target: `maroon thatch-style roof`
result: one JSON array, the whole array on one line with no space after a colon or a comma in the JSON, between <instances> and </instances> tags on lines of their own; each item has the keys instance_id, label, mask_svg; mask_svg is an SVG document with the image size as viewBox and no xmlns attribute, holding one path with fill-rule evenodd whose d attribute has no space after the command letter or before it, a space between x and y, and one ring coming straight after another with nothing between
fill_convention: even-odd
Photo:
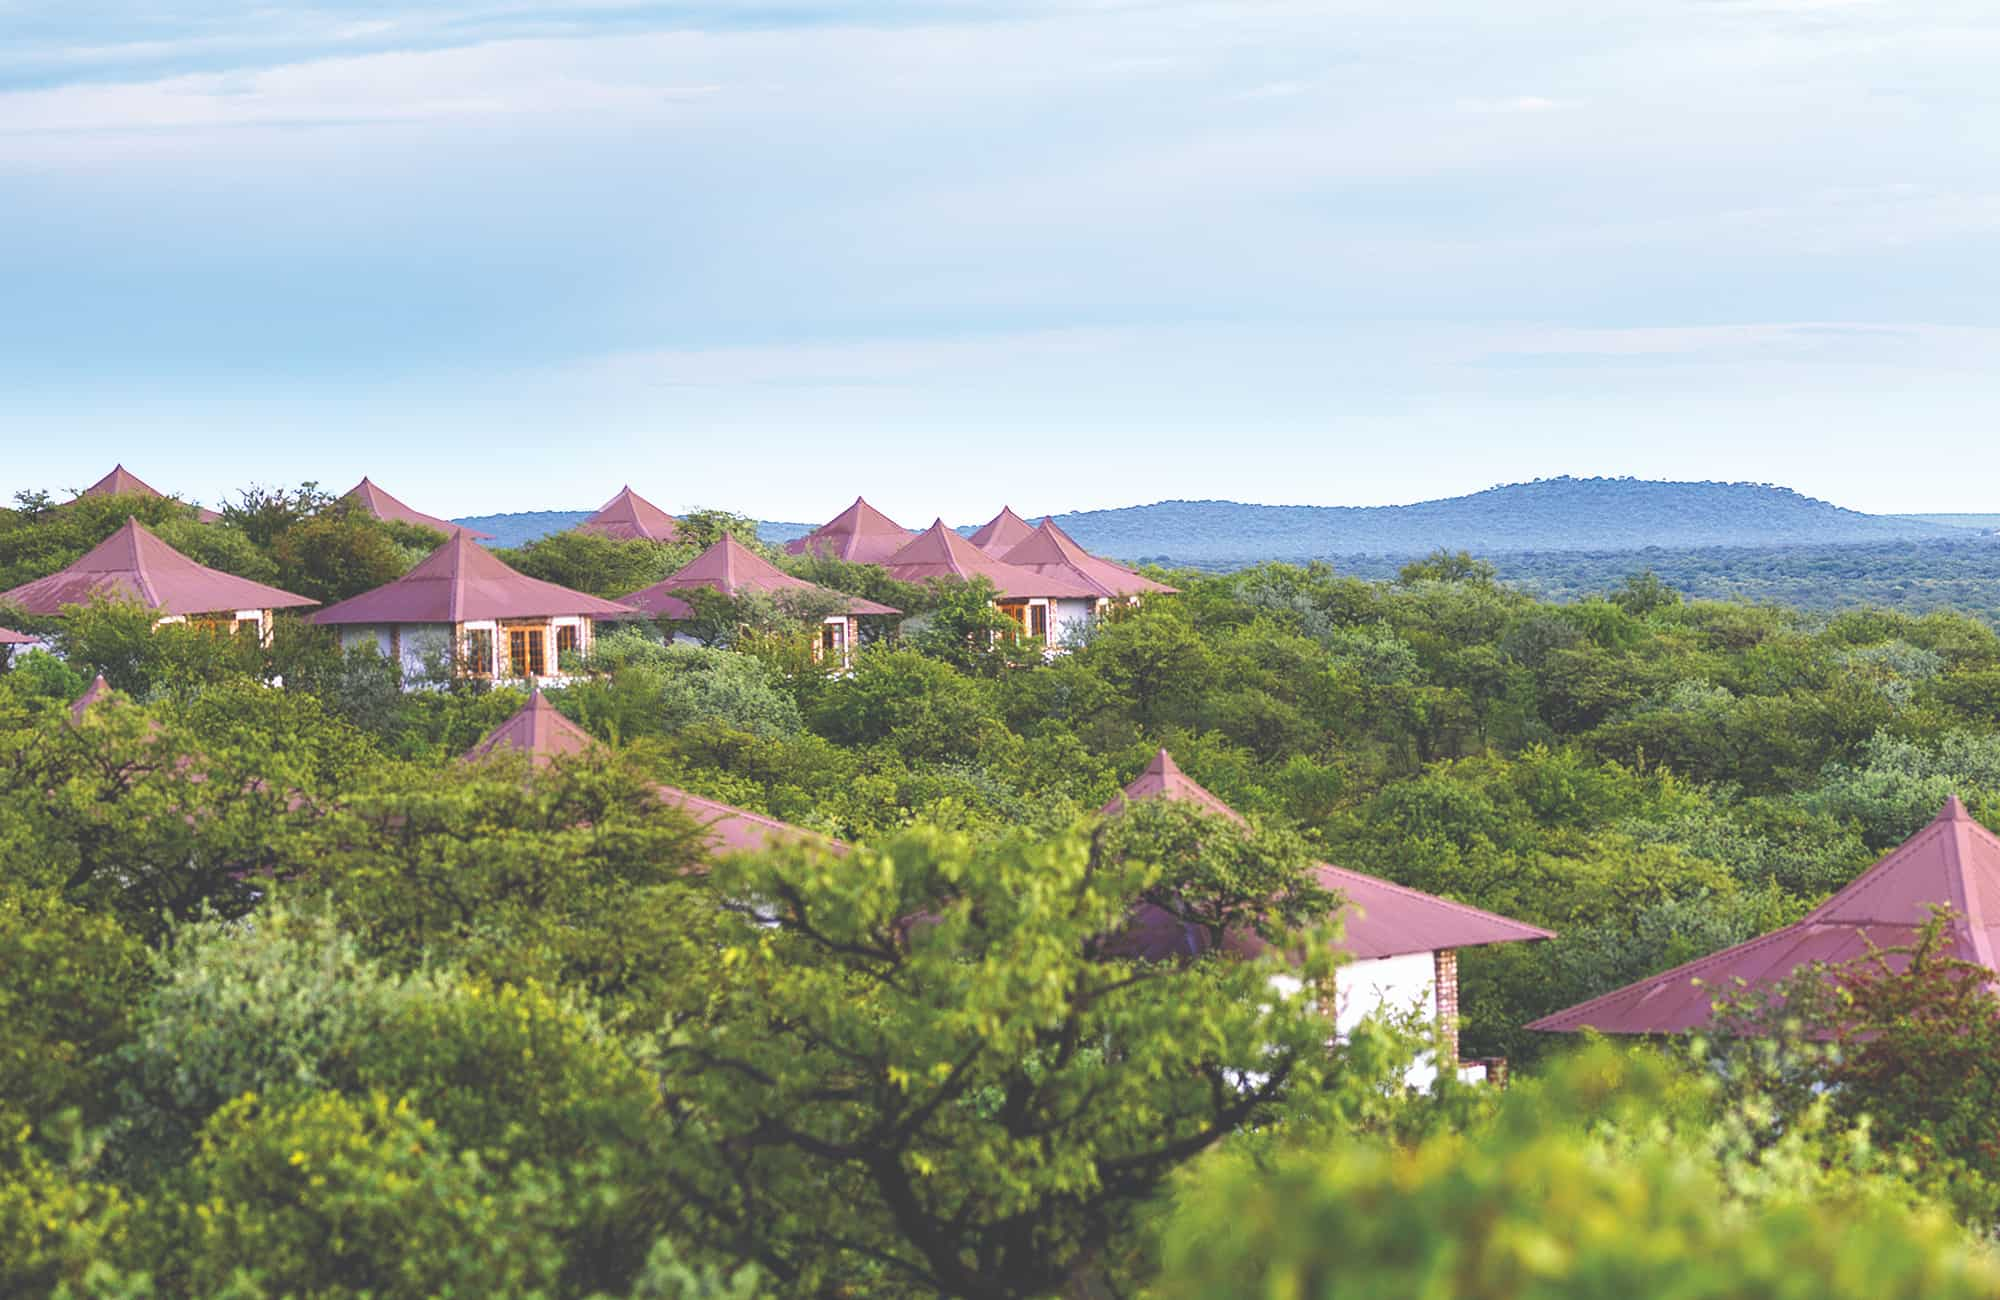
<instances>
[{"instance_id":1,"label":"maroon thatch-style roof","mask_svg":"<svg viewBox=\"0 0 2000 1300\"><path fill-rule=\"evenodd\" d=\"M369 477L365 477L340 499L353 501L366 513L380 520L418 526L434 530L449 536L462 529L475 539L491 540L492 534L468 528L414 509L373 483Z\"/></svg>"},{"instance_id":2,"label":"maroon thatch-style roof","mask_svg":"<svg viewBox=\"0 0 2000 1300\"><path fill-rule=\"evenodd\" d=\"M656 787L662 801L689 814L703 829L709 854L713 856L762 850L783 843L805 842L822 844L835 854L847 854L850 846L835 838L801 828L763 814L725 804L672 786L660 785Z\"/></svg>"},{"instance_id":3,"label":"maroon thatch-style roof","mask_svg":"<svg viewBox=\"0 0 2000 1300\"><path fill-rule=\"evenodd\" d=\"M882 567L898 580L920 584L935 578L970 580L980 576L990 580L1002 598L1095 598L1097 593L1077 580L1064 574L1044 574L1010 565L990 557L939 520L882 563Z\"/></svg>"},{"instance_id":4,"label":"maroon thatch-style roof","mask_svg":"<svg viewBox=\"0 0 2000 1300\"><path fill-rule=\"evenodd\" d=\"M1949 955L2000 971L1994 955L2000 948L2000 839L1972 819L1959 799L1952 795L1929 824L1795 924L1682 965L1533 1022L1528 1028L1562 1033L1588 1028L1608 1033L1651 1034L1701 1030L1710 1026L1715 999L1737 995L1738 984L1769 989L1802 967L1817 963L1834 965L1866 956L1871 948L1895 948L1912 943L1936 906L1951 908Z\"/></svg>"},{"instance_id":5,"label":"maroon thatch-style roof","mask_svg":"<svg viewBox=\"0 0 2000 1300\"><path fill-rule=\"evenodd\" d=\"M858 496L853 504L827 523L805 536L787 543L785 548L789 554L811 553L854 563L881 564L918 534L890 519Z\"/></svg>"},{"instance_id":6,"label":"maroon thatch-style roof","mask_svg":"<svg viewBox=\"0 0 2000 1300\"><path fill-rule=\"evenodd\" d=\"M545 767L557 757L575 756L591 750L598 743L589 734L553 707L538 688L532 689L525 706L483 738L462 757L467 761L478 761L506 748L524 752L534 767Z\"/></svg>"},{"instance_id":7,"label":"maroon thatch-style roof","mask_svg":"<svg viewBox=\"0 0 2000 1300\"><path fill-rule=\"evenodd\" d=\"M767 592L808 591L842 595L789 575L727 533L683 568L661 582L621 598L622 602L656 617L690 619L695 611L679 594L697 588L708 588L732 597L753 591ZM893 615L901 612L895 608L847 595L847 613L855 615Z\"/></svg>"},{"instance_id":8,"label":"maroon thatch-style roof","mask_svg":"<svg viewBox=\"0 0 2000 1300\"><path fill-rule=\"evenodd\" d=\"M1173 594L1176 590L1125 567L1092 555L1078 545L1050 519L1045 519L1025 539L1002 556L1005 563L1029 569L1045 575L1058 574L1070 577L1109 599L1145 594Z\"/></svg>"},{"instance_id":9,"label":"maroon thatch-style roof","mask_svg":"<svg viewBox=\"0 0 2000 1300\"><path fill-rule=\"evenodd\" d=\"M608 618L638 613L633 608L518 573L460 531L400 579L322 610L311 619L318 624L456 624L475 620L583 615Z\"/></svg>"},{"instance_id":10,"label":"maroon thatch-style roof","mask_svg":"<svg viewBox=\"0 0 2000 1300\"><path fill-rule=\"evenodd\" d=\"M1034 528L1004 505L999 514L971 534L968 540L993 558L1003 558L1006 552L1026 539Z\"/></svg>"},{"instance_id":11,"label":"maroon thatch-style roof","mask_svg":"<svg viewBox=\"0 0 2000 1300\"><path fill-rule=\"evenodd\" d=\"M0 626L0 646L15 646L36 644L39 639Z\"/></svg>"},{"instance_id":12,"label":"maroon thatch-style roof","mask_svg":"<svg viewBox=\"0 0 2000 1300\"><path fill-rule=\"evenodd\" d=\"M96 482L79 493L79 498L104 495L137 495L160 497L164 495L125 469L121 463L114 466L113 470ZM196 505L196 510L199 521L205 523L215 523L220 521L222 516L217 512Z\"/></svg>"},{"instance_id":13,"label":"maroon thatch-style roof","mask_svg":"<svg viewBox=\"0 0 2000 1300\"><path fill-rule=\"evenodd\" d=\"M1322 864L1314 869L1320 886L1341 896L1344 927L1341 949L1359 960L1554 937L1547 930L1345 868ZM1243 824L1240 814L1183 773L1163 748L1145 770L1101 811L1106 816L1122 813L1130 801L1160 798L1192 803L1206 812ZM1205 935L1154 905L1137 908L1127 940L1136 954L1156 959L1197 955L1206 944ZM1254 952L1262 946L1255 936L1246 936L1229 946Z\"/></svg>"},{"instance_id":14,"label":"maroon thatch-style roof","mask_svg":"<svg viewBox=\"0 0 2000 1300\"><path fill-rule=\"evenodd\" d=\"M312 599L203 566L178 552L132 518L126 524L87 554L55 573L0 594L0 604L13 603L34 614L57 614L64 606L88 603L94 596L134 600L165 615L189 615L251 609L261 610L315 605Z\"/></svg>"},{"instance_id":15,"label":"maroon thatch-style roof","mask_svg":"<svg viewBox=\"0 0 2000 1300\"><path fill-rule=\"evenodd\" d=\"M821 842L837 853L848 852L847 844L761 814L715 801L675 787L660 785L655 787L662 802L686 811L702 828L709 856L762 849L782 841ZM525 752L533 766L544 767L556 759L584 753L598 746L597 740L556 710L538 690L533 691L524 707L488 735L463 756L466 761L478 761L508 747Z\"/></svg>"},{"instance_id":16,"label":"maroon thatch-style roof","mask_svg":"<svg viewBox=\"0 0 2000 1300\"><path fill-rule=\"evenodd\" d=\"M95 705L118 698L118 693L111 688L103 674L98 673L83 694L69 704L68 711L72 722L80 726L89 710Z\"/></svg>"},{"instance_id":17,"label":"maroon thatch-style roof","mask_svg":"<svg viewBox=\"0 0 2000 1300\"><path fill-rule=\"evenodd\" d=\"M577 530L625 540L639 539L665 543L675 540L679 530L678 520L638 495L627 485L591 516L576 526Z\"/></svg>"}]
</instances>

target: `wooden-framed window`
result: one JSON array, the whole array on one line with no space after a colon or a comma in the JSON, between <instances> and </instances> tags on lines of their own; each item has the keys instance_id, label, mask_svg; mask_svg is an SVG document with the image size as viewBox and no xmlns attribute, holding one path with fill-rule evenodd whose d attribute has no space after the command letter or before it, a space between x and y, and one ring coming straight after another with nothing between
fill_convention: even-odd
<instances>
[{"instance_id":1,"label":"wooden-framed window","mask_svg":"<svg viewBox=\"0 0 2000 1300\"><path fill-rule=\"evenodd\" d=\"M1027 622L1026 629L1030 637L1047 641L1049 634L1049 607L1047 603L1032 603L1027 608Z\"/></svg>"},{"instance_id":2,"label":"wooden-framed window","mask_svg":"<svg viewBox=\"0 0 2000 1300\"><path fill-rule=\"evenodd\" d=\"M469 629L464 634L463 654L469 676L484 677L492 675L494 666L494 652L493 633L490 629Z\"/></svg>"},{"instance_id":3,"label":"wooden-framed window","mask_svg":"<svg viewBox=\"0 0 2000 1300\"><path fill-rule=\"evenodd\" d=\"M539 677L547 675L546 650L546 638L544 628L508 628L510 675L517 677Z\"/></svg>"},{"instance_id":4,"label":"wooden-framed window","mask_svg":"<svg viewBox=\"0 0 2000 1300\"><path fill-rule=\"evenodd\" d=\"M579 653L581 649L581 629L574 625L561 625L555 629L556 663L560 665L564 656Z\"/></svg>"},{"instance_id":5,"label":"wooden-framed window","mask_svg":"<svg viewBox=\"0 0 2000 1300\"><path fill-rule=\"evenodd\" d=\"M261 638L263 628L261 616L251 616L247 617L239 616L234 620L233 632L239 635L247 633L253 637Z\"/></svg>"}]
</instances>

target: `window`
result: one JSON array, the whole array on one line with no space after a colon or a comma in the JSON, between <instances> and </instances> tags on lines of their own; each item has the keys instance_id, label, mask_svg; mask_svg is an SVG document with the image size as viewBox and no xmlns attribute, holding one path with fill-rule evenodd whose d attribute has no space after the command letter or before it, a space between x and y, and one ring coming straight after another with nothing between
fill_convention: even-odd
<instances>
[{"instance_id":1,"label":"window","mask_svg":"<svg viewBox=\"0 0 2000 1300\"><path fill-rule=\"evenodd\" d=\"M1027 630L1030 636L1042 640L1047 640L1049 632L1049 607L1045 602L1029 605L1027 610L1028 618Z\"/></svg>"},{"instance_id":2,"label":"window","mask_svg":"<svg viewBox=\"0 0 2000 1300\"><path fill-rule=\"evenodd\" d=\"M557 627L555 634L556 642L556 657L558 666L560 666L564 656L580 653L581 629L573 624Z\"/></svg>"},{"instance_id":3,"label":"window","mask_svg":"<svg viewBox=\"0 0 2000 1300\"><path fill-rule=\"evenodd\" d=\"M238 617L234 624L233 630L237 635L247 634L255 638L261 638L262 632L262 621L260 617Z\"/></svg>"},{"instance_id":4,"label":"window","mask_svg":"<svg viewBox=\"0 0 2000 1300\"><path fill-rule=\"evenodd\" d=\"M1012 621L1020 632L1028 631L1028 608L1024 602L999 602L996 607Z\"/></svg>"},{"instance_id":5,"label":"window","mask_svg":"<svg viewBox=\"0 0 2000 1300\"><path fill-rule=\"evenodd\" d=\"M509 656L511 675L518 677L539 677L547 674L545 655L545 631L539 628L515 628L509 630Z\"/></svg>"},{"instance_id":6,"label":"window","mask_svg":"<svg viewBox=\"0 0 2000 1300\"><path fill-rule=\"evenodd\" d=\"M483 677L492 675L493 669L493 632L487 628L465 631L463 651L466 672L473 676Z\"/></svg>"}]
</instances>

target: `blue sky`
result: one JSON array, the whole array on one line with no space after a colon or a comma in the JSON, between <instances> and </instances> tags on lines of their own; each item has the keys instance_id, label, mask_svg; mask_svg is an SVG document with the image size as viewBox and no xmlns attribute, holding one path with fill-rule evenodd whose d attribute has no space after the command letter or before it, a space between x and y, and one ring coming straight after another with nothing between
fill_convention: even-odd
<instances>
[{"instance_id":1,"label":"blue sky","mask_svg":"<svg viewBox=\"0 0 2000 1300\"><path fill-rule=\"evenodd\" d=\"M83 486L119 459L158 486L212 502L249 481L346 487L365 472L421 508L446 514L597 505L626 480L667 509L722 505L770 518L821 519L862 492L908 524L1213 495L1274 503L1384 504L1560 473L1769 480L1862 509L2000 511L2000 8L1985 0L1194 0L595 3L326 4L312 9L194 0L79 6L0 3L0 489Z\"/></svg>"}]
</instances>

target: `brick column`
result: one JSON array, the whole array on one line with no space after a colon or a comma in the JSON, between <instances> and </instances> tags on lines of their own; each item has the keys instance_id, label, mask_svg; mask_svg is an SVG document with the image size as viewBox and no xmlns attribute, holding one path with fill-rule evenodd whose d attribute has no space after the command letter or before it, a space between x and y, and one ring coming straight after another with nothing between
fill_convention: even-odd
<instances>
[{"instance_id":1,"label":"brick column","mask_svg":"<svg viewBox=\"0 0 2000 1300\"><path fill-rule=\"evenodd\" d=\"M1440 1069L1455 1070L1458 1062L1459 1034L1458 962L1456 950L1439 950L1434 953L1434 996L1442 1043Z\"/></svg>"}]
</instances>

